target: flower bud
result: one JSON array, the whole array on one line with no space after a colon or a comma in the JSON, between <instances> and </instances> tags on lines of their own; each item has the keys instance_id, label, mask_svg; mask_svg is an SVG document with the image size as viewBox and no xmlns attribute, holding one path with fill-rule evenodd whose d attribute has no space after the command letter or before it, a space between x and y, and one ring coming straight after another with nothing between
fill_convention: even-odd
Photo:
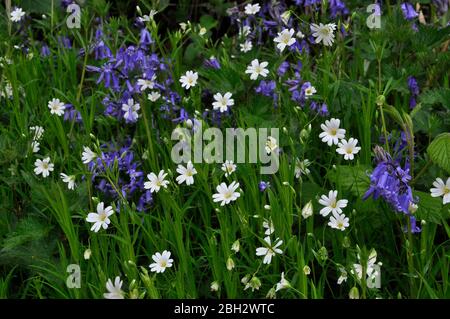
<instances>
[{"instance_id":1,"label":"flower bud","mask_svg":"<svg viewBox=\"0 0 450 319\"><path fill-rule=\"evenodd\" d=\"M303 208L301 212L303 218L306 219L311 216L313 215L313 207L311 199Z\"/></svg>"}]
</instances>

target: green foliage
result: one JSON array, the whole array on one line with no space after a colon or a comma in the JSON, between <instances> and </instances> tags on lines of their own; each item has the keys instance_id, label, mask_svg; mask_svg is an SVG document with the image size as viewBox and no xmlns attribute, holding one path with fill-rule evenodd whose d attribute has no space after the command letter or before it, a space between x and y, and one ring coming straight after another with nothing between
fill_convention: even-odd
<instances>
[{"instance_id":1,"label":"green foliage","mask_svg":"<svg viewBox=\"0 0 450 319\"><path fill-rule=\"evenodd\" d=\"M443 169L447 171L448 174L450 174L450 133L442 133L435 138L428 147L427 151L431 159L435 163Z\"/></svg>"}]
</instances>

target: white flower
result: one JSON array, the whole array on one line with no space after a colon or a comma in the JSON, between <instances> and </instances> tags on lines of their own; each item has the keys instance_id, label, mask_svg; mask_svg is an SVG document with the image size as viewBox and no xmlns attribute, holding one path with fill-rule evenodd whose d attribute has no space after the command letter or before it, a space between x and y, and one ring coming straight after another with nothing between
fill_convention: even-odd
<instances>
[{"instance_id":1,"label":"white flower","mask_svg":"<svg viewBox=\"0 0 450 319\"><path fill-rule=\"evenodd\" d=\"M360 151L361 147L356 146L358 142L358 140L353 138L351 138L347 141L346 139L342 139L338 144L338 148L336 150L337 153L343 155L345 160L353 160L354 158L354 154L356 154Z\"/></svg>"},{"instance_id":2,"label":"white flower","mask_svg":"<svg viewBox=\"0 0 450 319\"><path fill-rule=\"evenodd\" d=\"M140 108L140 104L135 102L132 98L131 98L127 100L127 104L122 104L122 111L124 111L125 112L124 117L127 120L131 122L135 122L138 118L139 116L138 111Z\"/></svg>"},{"instance_id":3,"label":"white flower","mask_svg":"<svg viewBox=\"0 0 450 319\"><path fill-rule=\"evenodd\" d=\"M110 206L104 208L104 204L105 203L101 202L97 204L97 213L92 212L88 214L87 218L86 219L87 222L94 223L91 228L90 230L96 232L97 232L102 228L106 230L111 222L109 218L114 212L113 208Z\"/></svg>"},{"instance_id":4,"label":"white flower","mask_svg":"<svg viewBox=\"0 0 450 319\"><path fill-rule=\"evenodd\" d=\"M346 214L338 214L334 212L331 214L334 216L330 216L330 219L328 224L331 228L338 229L342 231L344 231L348 226L349 228L349 218L344 215Z\"/></svg>"},{"instance_id":5,"label":"white flower","mask_svg":"<svg viewBox=\"0 0 450 319\"><path fill-rule=\"evenodd\" d=\"M340 120L338 119L332 118L331 120L327 120L326 119L325 124L321 124L321 129L322 127L323 132L319 134L319 138L321 138L322 142L326 142L330 147L333 144L337 145L339 141L339 139L341 139L345 138L345 136L346 130L344 129L339 128L340 124Z\"/></svg>"},{"instance_id":6,"label":"white flower","mask_svg":"<svg viewBox=\"0 0 450 319\"><path fill-rule=\"evenodd\" d=\"M94 160L97 156L98 155L89 148L90 147L84 146L83 147L82 158L82 162L85 164L87 164Z\"/></svg>"},{"instance_id":7,"label":"white flower","mask_svg":"<svg viewBox=\"0 0 450 319\"><path fill-rule=\"evenodd\" d=\"M307 175L310 174L310 170L308 168L311 164L311 162L307 159L301 161L297 158L294 172L296 178L300 178L302 174L303 175Z\"/></svg>"},{"instance_id":8,"label":"white flower","mask_svg":"<svg viewBox=\"0 0 450 319\"><path fill-rule=\"evenodd\" d=\"M227 270L230 271L235 268L235 264L232 258L230 256L227 260L226 265Z\"/></svg>"},{"instance_id":9,"label":"white flower","mask_svg":"<svg viewBox=\"0 0 450 319\"><path fill-rule=\"evenodd\" d=\"M52 100L48 102L48 108L50 109L50 113L52 114L56 114L57 116L61 116L64 114L65 106L59 99L55 98L52 99Z\"/></svg>"},{"instance_id":10,"label":"white flower","mask_svg":"<svg viewBox=\"0 0 450 319\"><path fill-rule=\"evenodd\" d=\"M419 206L416 203L412 202L410 202L408 207L408 211L412 214L416 214L414 213L418 210Z\"/></svg>"},{"instance_id":11,"label":"white flower","mask_svg":"<svg viewBox=\"0 0 450 319\"><path fill-rule=\"evenodd\" d=\"M63 173L60 173L60 176L64 183L67 183L67 186L69 190L74 190L76 186L75 180L75 176L74 175L70 175L70 176Z\"/></svg>"},{"instance_id":12,"label":"white flower","mask_svg":"<svg viewBox=\"0 0 450 319\"><path fill-rule=\"evenodd\" d=\"M228 107L234 105L234 99L230 98L232 97L232 93L228 92L223 95L221 93L217 93L213 96L215 101L215 102L212 103L214 111L215 110L220 110L221 113L227 111Z\"/></svg>"},{"instance_id":13,"label":"white flower","mask_svg":"<svg viewBox=\"0 0 450 319\"><path fill-rule=\"evenodd\" d=\"M296 34L296 37L300 39L302 39L306 36L300 31L299 30Z\"/></svg>"},{"instance_id":14,"label":"white flower","mask_svg":"<svg viewBox=\"0 0 450 319\"><path fill-rule=\"evenodd\" d=\"M107 299L124 299L124 293L121 289L123 283L119 276L118 275L115 279L114 284L113 284L111 279L108 279L106 286L108 293L104 293L104 298Z\"/></svg>"},{"instance_id":15,"label":"white flower","mask_svg":"<svg viewBox=\"0 0 450 319\"><path fill-rule=\"evenodd\" d=\"M286 47L286 46L290 47L291 46L296 42L296 40L293 36L295 31L291 28L292 29L285 29L282 31L278 33L277 37L274 38L274 42L277 43L277 47L280 51L281 53Z\"/></svg>"},{"instance_id":16,"label":"white flower","mask_svg":"<svg viewBox=\"0 0 450 319\"><path fill-rule=\"evenodd\" d=\"M284 24L287 25L291 16L291 11L288 10L288 11L283 12L281 15L281 19Z\"/></svg>"},{"instance_id":17,"label":"white flower","mask_svg":"<svg viewBox=\"0 0 450 319\"><path fill-rule=\"evenodd\" d=\"M50 162L50 158L48 157L42 160L38 159L34 162L35 167L34 171L36 175L42 174L42 175L44 178L48 176L54 169L54 164Z\"/></svg>"},{"instance_id":18,"label":"white flower","mask_svg":"<svg viewBox=\"0 0 450 319\"><path fill-rule=\"evenodd\" d=\"M188 89L195 86L197 82L198 78L198 73L196 72L191 71L187 71L185 75L181 76L180 81L183 88Z\"/></svg>"},{"instance_id":19,"label":"white flower","mask_svg":"<svg viewBox=\"0 0 450 319\"><path fill-rule=\"evenodd\" d=\"M25 14L25 12L21 9L23 8L16 8L11 12L10 17L11 21L15 22L19 22Z\"/></svg>"},{"instance_id":20,"label":"white flower","mask_svg":"<svg viewBox=\"0 0 450 319\"><path fill-rule=\"evenodd\" d=\"M31 128L30 126L30 131L33 135L33 140L37 141L41 139L44 133L44 128L40 126L32 126Z\"/></svg>"},{"instance_id":21,"label":"white flower","mask_svg":"<svg viewBox=\"0 0 450 319\"><path fill-rule=\"evenodd\" d=\"M246 281L247 281L245 285L244 290L246 290L249 288L251 288L253 293L255 289L256 290L259 290L261 286L261 282L259 278L255 276L253 276L250 280L246 279ZM240 281L243 282L244 279Z\"/></svg>"},{"instance_id":22,"label":"white flower","mask_svg":"<svg viewBox=\"0 0 450 319\"><path fill-rule=\"evenodd\" d=\"M266 61L259 63L258 59L253 59L255 60L252 60L250 65L247 68L245 72L246 73L250 74L250 79L252 80L256 80L260 74L263 78L267 76L269 72L267 68L268 64Z\"/></svg>"},{"instance_id":23,"label":"white flower","mask_svg":"<svg viewBox=\"0 0 450 319\"><path fill-rule=\"evenodd\" d=\"M337 281L337 284L340 285L345 281L347 281L347 276L348 278L347 271L343 268L342 267L338 270L340 271L340 275Z\"/></svg>"},{"instance_id":24,"label":"white flower","mask_svg":"<svg viewBox=\"0 0 450 319\"><path fill-rule=\"evenodd\" d=\"M10 82L6 82L4 88L5 89L0 89L0 97L11 99L12 99L13 95L13 90L12 86ZM1 63L0 62L0 66L3 67L3 64Z\"/></svg>"},{"instance_id":25,"label":"white flower","mask_svg":"<svg viewBox=\"0 0 450 319\"><path fill-rule=\"evenodd\" d=\"M213 281L210 286L210 290L213 292L215 292L219 290L220 286L218 282L217 281Z\"/></svg>"},{"instance_id":26,"label":"white flower","mask_svg":"<svg viewBox=\"0 0 450 319\"><path fill-rule=\"evenodd\" d=\"M313 96L317 91L314 86L312 86L310 85L309 87L305 88L304 92L305 94L305 99L307 99L311 96Z\"/></svg>"},{"instance_id":27,"label":"white flower","mask_svg":"<svg viewBox=\"0 0 450 319\"><path fill-rule=\"evenodd\" d=\"M236 191L239 187L239 183L234 181L228 186L224 183L222 183L216 187L217 193L213 194L212 197L214 202L221 202L220 206L224 206L224 205L236 200L240 197L240 193Z\"/></svg>"},{"instance_id":28,"label":"white flower","mask_svg":"<svg viewBox=\"0 0 450 319\"><path fill-rule=\"evenodd\" d=\"M194 180L193 175L197 174L197 172L193 165L191 161L190 160L184 168L184 166L180 164L176 170L180 175L176 178L176 181L180 184L186 182L186 185L190 185L194 184Z\"/></svg>"},{"instance_id":29,"label":"white flower","mask_svg":"<svg viewBox=\"0 0 450 319\"><path fill-rule=\"evenodd\" d=\"M436 180L432 183L435 188L431 188L430 190L432 198L433 197L438 197L443 196L443 203L444 205L450 202L450 177L449 177L444 185L444 181L440 178L436 178Z\"/></svg>"},{"instance_id":30,"label":"white flower","mask_svg":"<svg viewBox=\"0 0 450 319\"><path fill-rule=\"evenodd\" d=\"M260 11L260 7L259 3L255 3L257 4L247 4L245 7L245 14L250 15L254 15Z\"/></svg>"},{"instance_id":31,"label":"white flower","mask_svg":"<svg viewBox=\"0 0 450 319\"><path fill-rule=\"evenodd\" d=\"M374 288L376 284L376 280L379 275L377 268L380 269L379 268L378 266L381 266L381 262L377 263L377 267L376 266L377 253L376 253L375 249L372 249L370 253L367 261L366 276L367 276L366 281L367 287L372 288ZM358 257L359 264L353 264L353 269L351 269L351 273L356 275L359 280L363 279L362 278L363 272L363 266L361 263L360 255L358 253L357 257Z\"/></svg>"},{"instance_id":32,"label":"white flower","mask_svg":"<svg viewBox=\"0 0 450 319\"><path fill-rule=\"evenodd\" d=\"M153 20L155 15L159 12L153 9L151 10L150 11L149 15L143 15L143 16L138 18L140 22L150 22L150 20ZM140 12L139 10L138 12Z\"/></svg>"},{"instance_id":33,"label":"white flower","mask_svg":"<svg viewBox=\"0 0 450 319\"><path fill-rule=\"evenodd\" d=\"M282 272L281 275L281 279L276 285L276 292L277 292L282 289L286 289L291 287L290 282L286 280L284 276L284 272Z\"/></svg>"},{"instance_id":34,"label":"white flower","mask_svg":"<svg viewBox=\"0 0 450 319\"><path fill-rule=\"evenodd\" d=\"M311 268L307 265L306 264L303 268L303 271L306 276L310 275L311 271Z\"/></svg>"},{"instance_id":35,"label":"white flower","mask_svg":"<svg viewBox=\"0 0 450 319\"><path fill-rule=\"evenodd\" d=\"M271 219L264 219L264 220L262 225L265 230L265 235L271 235L275 231L273 223Z\"/></svg>"},{"instance_id":36,"label":"white flower","mask_svg":"<svg viewBox=\"0 0 450 319\"><path fill-rule=\"evenodd\" d=\"M207 30L205 27L201 27L199 31L199 35L202 36L206 34Z\"/></svg>"},{"instance_id":37,"label":"white flower","mask_svg":"<svg viewBox=\"0 0 450 319\"><path fill-rule=\"evenodd\" d=\"M239 37L246 37L250 34L251 30L250 26L247 25L243 26L243 27L239 29Z\"/></svg>"},{"instance_id":38,"label":"white flower","mask_svg":"<svg viewBox=\"0 0 450 319\"><path fill-rule=\"evenodd\" d=\"M172 267L173 261L173 259L170 259L171 253L170 251L165 250L161 253L157 252L152 256L154 263L150 264L149 266L151 271L154 272L158 273L162 273L168 268Z\"/></svg>"},{"instance_id":39,"label":"white flower","mask_svg":"<svg viewBox=\"0 0 450 319\"><path fill-rule=\"evenodd\" d=\"M277 150L278 146L277 141L274 137L270 136L268 136L265 146L266 153L269 155L276 150Z\"/></svg>"},{"instance_id":40,"label":"white flower","mask_svg":"<svg viewBox=\"0 0 450 319\"><path fill-rule=\"evenodd\" d=\"M256 249L256 255L259 256L264 256L263 263L264 264L270 264L273 256L277 254L282 254L283 252L282 250L278 248L281 244L282 246L283 241L278 238L277 239L276 238L273 246L271 242L270 236L263 238L267 245L267 247L260 247Z\"/></svg>"},{"instance_id":41,"label":"white flower","mask_svg":"<svg viewBox=\"0 0 450 319\"><path fill-rule=\"evenodd\" d=\"M140 91L144 91L148 88L149 89L153 89L155 85L156 75L153 75L151 79L152 80L142 79L138 79L137 83L140 87Z\"/></svg>"},{"instance_id":42,"label":"white flower","mask_svg":"<svg viewBox=\"0 0 450 319\"><path fill-rule=\"evenodd\" d=\"M34 139L31 143L31 147L34 154L35 153L39 152L40 148L40 143L35 140Z\"/></svg>"},{"instance_id":43,"label":"white flower","mask_svg":"<svg viewBox=\"0 0 450 319\"><path fill-rule=\"evenodd\" d=\"M234 164L232 160L226 160L222 165L221 169L225 172L225 175L226 177L231 176L232 173L236 171L236 164Z\"/></svg>"},{"instance_id":44,"label":"white flower","mask_svg":"<svg viewBox=\"0 0 450 319\"><path fill-rule=\"evenodd\" d=\"M89 260L91 256L92 253L91 248L90 250L89 248L85 250L83 256L85 260Z\"/></svg>"},{"instance_id":45,"label":"white flower","mask_svg":"<svg viewBox=\"0 0 450 319\"><path fill-rule=\"evenodd\" d=\"M319 25L315 24L311 24L311 29L313 37L316 37L315 42L318 43L322 42L325 46L330 46L333 44L335 36L334 35L334 31L336 30L336 26L334 23L323 25L325 24L320 23Z\"/></svg>"},{"instance_id":46,"label":"white flower","mask_svg":"<svg viewBox=\"0 0 450 319\"><path fill-rule=\"evenodd\" d=\"M153 92L149 93L147 98L152 102L156 102L161 96L161 94L160 93L156 91L151 91Z\"/></svg>"},{"instance_id":47,"label":"white flower","mask_svg":"<svg viewBox=\"0 0 450 319\"><path fill-rule=\"evenodd\" d=\"M151 172L151 173L147 175L148 181L144 183L144 188L146 189L150 189L151 193L155 192L158 193L161 187L167 188L168 183L170 182L164 179L167 175L164 170L161 170L158 175L158 177L155 173Z\"/></svg>"},{"instance_id":48,"label":"white flower","mask_svg":"<svg viewBox=\"0 0 450 319\"><path fill-rule=\"evenodd\" d=\"M313 208L312 201L309 201L302 209L301 213L303 218L306 219L311 216L313 215Z\"/></svg>"},{"instance_id":49,"label":"white flower","mask_svg":"<svg viewBox=\"0 0 450 319\"><path fill-rule=\"evenodd\" d=\"M232 245L231 250L235 252L236 253L238 253L240 249L240 244L239 240L236 240Z\"/></svg>"},{"instance_id":50,"label":"white flower","mask_svg":"<svg viewBox=\"0 0 450 319\"><path fill-rule=\"evenodd\" d=\"M338 194L337 190L330 190L328 196L328 198L326 195L322 195L320 199L319 198L319 203L325 207L320 210L320 214L325 217L329 215L330 212L338 214L342 214L342 208L346 207L348 203L348 200L344 199L340 200L337 200L337 194Z\"/></svg>"},{"instance_id":51,"label":"white flower","mask_svg":"<svg viewBox=\"0 0 450 319\"><path fill-rule=\"evenodd\" d=\"M240 44L240 51L245 53L251 50L253 46L252 47L252 42L248 40L247 39L244 43Z\"/></svg>"}]
</instances>

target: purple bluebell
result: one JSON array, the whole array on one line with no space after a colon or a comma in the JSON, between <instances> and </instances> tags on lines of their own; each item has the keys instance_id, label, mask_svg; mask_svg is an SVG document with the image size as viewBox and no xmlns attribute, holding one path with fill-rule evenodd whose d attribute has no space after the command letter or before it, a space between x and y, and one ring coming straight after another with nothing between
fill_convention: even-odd
<instances>
[{"instance_id":1,"label":"purple bluebell","mask_svg":"<svg viewBox=\"0 0 450 319\"><path fill-rule=\"evenodd\" d=\"M221 67L221 66L218 60L214 57L210 57L209 59L205 59L204 63L203 63L205 67L215 69L220 69Z\"/></svg>"},{"instance_id":2,"label":"purple bluebell","mask_svg":"<svg viewBox=\"0 0 450 319\"><path fill-rule=\"evenodd\" d=\"M149 45L153 44L154 42L151 37L151 35L149 31L145 27L141 29L140 34L140 42L139 42L141 46L145 48L146 47Z\"/></svg>"},{"instance_id":3,"label":"purple bluebell","mask_svg":"<svg viewBox=\"0 0 450 319\"><path fill-rule=\"evenodd\" d=\"M419 233L421 232L421 228L417 225L417 221L415 217L411 215L407 217L410 224L411 233L416 234L414 233ZM404 225L403 230L406 234L409 230L409 227Z\"/></svg>"},{"instance_id":4,"label":"purple bluebell","mask_svg":"<svg viewBox=\"0 0 450 319\"><path fill-rule=\"evenodd\" d=\"M289 62L285 61L283 61L278 68L277 71L278 76L282 77L283 76L285 75L288 70L290 65Z\"/></svg>"},{"instance_id":5,"label":"purple bluebell","mask_svg":"<svg viewBox=\"0 0 450 319\"><path fill-rule=\"evenodd\" d=\"M103 81L106 88L112 88L117 91L119 90L119 79L117 71L117 68L122 64L122 60L115 62L113 61L109 61L103 64L101 68L93 66L87 66L87 70L92 72L96 72L101 73L96 83L98 84Z\"/></svg>"},{"instance_id":6,"label":"purple bluebell","mask_svg":"<svg viewBox=\"0 0 450 319\"><path fill-rule=\"evenodd\" d=\"M260 191L263 192L268 188L270 188L270 182L260 181L258 185Z\"/></svg>"},{"instance_id":7,"label":"purple bluebell","mask_svg":"<svg viewBox=\"0 0 450 319\"><path fill-rule=\"evenodd\" d=\"M448 10L449 2L448 0L433 0L432 3L436 6L438 10L437 10L440 15L444 15Z\"/></svg>"},{"instance_id":8,"label":"purple bluebell","mask_svg":"<svg viewBox=\"0 0 450 319\"><path fill-rule=\"evenodd\" d=\"M49 47L45 44L41 47L41 51L40 52L42 57L46 57L50 55L51 53Z\"/></svg>"},{"instance_id":9,"label":"purple bluebell","mask_svg":"<svg viewBox=\"0 0 450 319\"><path fill-rule=\"evenodd\" d=\"M409 2L405 2L400 5L404 18L407 20L412 20L418 17L418 13L417 13L412 5L413 4L407 3Z\"/></svg>"},{"instance_id":10,"label":"purple bluebell","mask_svg":"<svg viewBox=\"0 0 450 319\"><path fill-rule=\"evenodd\" d=\"M67 49L73 48L72 47L72 43L70 39L66 36L59 36L57 37L58 43L59 45Z\"/></svg>"},{"instance_id":11,"label":"purple bluebell","mask_svg":"<svg viewBox=\"0 0 450 319\"><path fill-rule=\"evenodd\" d=\"M77 110L75 108L72 104L67 104L65 105L64 114L64 120L67 121L73 121L78 122L76 123L82 122L82 118L80 112Z\"/></svg>"},{"instance_id":12,"label":"purple bluebell","mask_svg":"<svg viewBox=\"0 0 450 319\"><path fill-rule=\"evenodd\" d=\"M371 196L375 199L382 198L397 212L400 212L410 216L409 208L411 203L416 203L418 199L413 199L412 190L409 184L411 177L409 173L409 164L407 161L404 167L401 166L399 160L393 160L390 154L389 154L377 145L374 151L376 155L377 165L370 176L370 187L364 195L363 198L364 200Z\"/></svg>"},{"instance_id":13,"label":"purple bluebell","mask_svg":"<svg viewBox=\"0 0 450 319\"><path fill-rule=\"evenodd\" d=\"M322 117L328 117L329 115L329 113L328 108L326 103L322 103L322 104L318 112L318 114Z\"/></svg>"},{"instance_id":14,"label":"purple bluebell","mask_svg":"<svg viewBox=\"0 0 450 319\"><path fill-rule=\"evenodd\" d=\"M420 92L420 89L417 81L415 77L411 76L409 76L407 80L408 84L408 88L409 88L411 95L409 103L411 109L413 109L416 105L417 104L416 100Z\"/></svg>"},{"instance_id":15,"label":"purple bluebell","mask_svg":"<svg viewBox=\"0 0 450 319\"><path fill-rule=\"evenodd\" d=\"M348 15L349 13L349 11L345 5L345 4L343 1L339 0L330 0L329 3L330 13L331 11L330 17L334 19L335 18L339 15Z\"/></svg>"}]
</instances>

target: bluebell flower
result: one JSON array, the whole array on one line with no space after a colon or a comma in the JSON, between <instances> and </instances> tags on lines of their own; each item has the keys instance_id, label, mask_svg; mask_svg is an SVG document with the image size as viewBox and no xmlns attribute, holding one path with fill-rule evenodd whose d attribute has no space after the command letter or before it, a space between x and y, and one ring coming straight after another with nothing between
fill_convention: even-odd
<instances>
[{"instance_id":1,"label":"bluebell flower","mask_svg":"<svg viewBox=\"0 0 450 319\"><path fill-rule=\"evenodd\" d=\"M329 113L327 105L324 103L322 103L322 104L319 111L318 110L318 114L322 117L328 117L329 115Z\"/></svg>"},{"instance_id":2,"label":"bluebell flower","mask_svg":"<svg viewBox=\"0 0 450 319\"><path fill-rule=\"evenodd\" d=\"M448 0L433 0L432 3L437 7L439 15L444 15L448 10L449 3Z\"/></svg>"},{"instance_id":3,"label":"bluebell flower","mask_svg":"<svg viewBox=\"0 0 450 319\"><path fill-rule=\"evenodd\" d=\"M417 13L411 3L406 2L401 4L401 9L406 20L412 20L418 17L418 13Z\"/></svg>"},{"instance_id":4,"label":"bluebell flower","mask_svg":"<svg viewBox=\"0 0 450 319\"><path fill-rule=\"evenodd\" d=\"M408 217L410 223L411 233L416 234L414 233L419 233L421 232L421 228L418 226L417 225L417 221L415 217L411 215ZM409 230L408 226L404 226L403 229L403 230L406 234Z\"/></svg>"},{"instance_id":5,"label":"bluebell flower","mask_svg":"<svg viewBox=\"0 0 450 319\"><path fill-rule=\"evenodd\" d=\"M152 40L150 32L145 27L141 29L140 34L140 42L139 42L141 46L145 48L147 46L155 42Z\"/></svg>"},{"instance_id":6,"label":"bluebell flower","mask_svg":"<svg viewBox=\"0 0 450 319\"><path fill-rule=\"evenodd\" d=\"M289 62L285 61L283 61L278 68L277 71L278 76L283 77L281 76L285 75L288 70L290 65Z\"/></svg>"},{"instance_id":7,"label":"bluebell flower","mask_svg":"<svg viewBox=\"0 0 450 319\"><path fill-rule=\"evenodd\" d=\"M410 91L411 95L409 104L411 109L413 109L416 105L417 104L416 99L418 96L420 91L417 80L412 76L409 76L407 80L408 82L408 87Z\"/></svg>"},{"instance_id":8,"label":"bluebell flower","mask_svg":"<svg viewBox=\"0 0 450 319\"><path fill-rule=\"evenodd\" d=\"M262 192L266 190L268 188L270 188L270 182L268 182L260 181L258 185L260 191Z\"/></svg>"},{"instance_id":9,"label":"bluebell flower","mask_svg":"<svg viewBox=\"0 0 450 319\"><path fill-rule=\"evenodd\" d=\"M209 59L205 59L204 64L205 67L215 69L220 69L221 67L221 66L218 60L214 57L210 57Z\"/></svg>"},{"instance_id":10,"label":"bluebell flower","mask_svg":"<svg viewBox=\"0 0 450 319\"><path fill-rule=\"evenodd\" d=\"M65 105L64 114L64 120L67 121L74 121L78 123L82 121L82 118L80 112L76 110L74 106L71 104L67 104Z\"/></svg>"},{"instance_id":11,"label":"bluebell flower","mask_svg":"<svg viewBox=\"0 0 450 319\"><path fill-rule=\"evenodd\" d=\"M329 6L331 14L330 16L331 18L335 18L339 15L347 15L349 14L349 10L346 7L344 2L340 0L330 0L329 2Z\"/></svg>"},{"instance_id":12,"label":"bluebell flower","mask_svg":"<svg viewBox=\"0 0 450 319\"><path fill-rule=\"evenodd\" d=\"M41 48L41 55L42 57L46 57L50 55L51 53L49 48L45 43Z\"/></svg>"},{"instance_id":13,"label":"bluebell flower","mask_svg":"<svg viewBox=\"0 0 450 319\"><path fill-rule=\"evenodd\" d=\"M375 199L382 198L391 206L394 211L410 215L409 208L411 203L415 203L418 201L413 198L411 186L409 184L411 177L409 173L409 165L407 161L405 167L401 167L399 160L393 160L391 156L385 151L381 147L377 146L374 151L375 151L377 162L378 162L376 167L370 175L370 187L364 195L363 198L364 200L371 196Z\"/></svg>"}]
</instances>

